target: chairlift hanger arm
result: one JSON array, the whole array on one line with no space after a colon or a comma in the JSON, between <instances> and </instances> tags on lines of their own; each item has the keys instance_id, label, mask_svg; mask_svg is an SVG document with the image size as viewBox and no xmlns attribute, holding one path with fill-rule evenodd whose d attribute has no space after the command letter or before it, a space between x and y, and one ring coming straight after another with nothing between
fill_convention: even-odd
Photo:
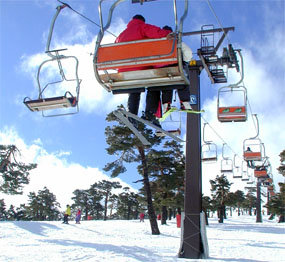
<instances>
[{"instance_id":1,"label":"chairlift hanger arm","mask_svg":"<svg viewBox=\"0 0 285 262\"><path fill-rule=\"evenodd\" d=\"M52 22L50 28L47 42L46 47L46 52L50 57L55 58L56 56L51 53L50 49L50 45L51 41L54 28L55 22L60 12L63 8L68 7L68 5L63 3L63 5L57 6L56 9L57 10L52 20Z\"/></svg>"}]
</instances>

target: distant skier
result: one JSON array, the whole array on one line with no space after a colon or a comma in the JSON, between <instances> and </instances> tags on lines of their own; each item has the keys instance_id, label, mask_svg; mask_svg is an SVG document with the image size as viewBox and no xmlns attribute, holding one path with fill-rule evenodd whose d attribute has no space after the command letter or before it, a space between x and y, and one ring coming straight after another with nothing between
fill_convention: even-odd
<instances>
[{"instance_id":1,"label":"distant skier","mask_svg":"<svg viewBox=\"0 0 285 262\"><path fill-rule=\"evenodd\" d=\"M76 224L80 224L81 215L81 211L79 208L76 214L76 220L75 218Z\"/></svg>"},{"instance_id":2,"label":"distant skier","mask_svg":"<svg viewBox=\"0 0 285 262\"><path fill-rule=\"evenodd\" d=\"M140 222L144 222L144 216L145 216L143 212L141 213L140 214Z\"/></svg>"},{"instance_id":3,"label":"distant skier","mask_svg":"<svg viewBox=\"0 0 285 262\"><path fill-rule=\"evenodd\" d=\"M71 214L71 209L69 205L65 206L67 207L65 213L64 214L63 223L66 224L70 224L68 222L68 218Z\"/></svg>"}]
</instances>

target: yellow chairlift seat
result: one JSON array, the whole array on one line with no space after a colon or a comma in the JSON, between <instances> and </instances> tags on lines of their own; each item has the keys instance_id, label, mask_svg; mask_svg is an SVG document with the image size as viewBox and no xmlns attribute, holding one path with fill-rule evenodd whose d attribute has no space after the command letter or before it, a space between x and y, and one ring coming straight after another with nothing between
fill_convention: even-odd
<instances>
[{"instance_id":1,"label":"yellow chairlift seat","mask_svg":"<svg viewBox=\"0 0 285 262\"><path fill-rule=\"evenodd\" d=\"M147 39L134 41L100 45L95 56L94 67L95 75L99 83L106 89L113 92L127 90L139 88L156 87L174 85L182 85L189 84L189 80L185 77L182 65L180 50L178 52L176 40L169 40L165 37L160 39ZM113 73L115 69L117 72Z\"/></svg>"}]
</instances>

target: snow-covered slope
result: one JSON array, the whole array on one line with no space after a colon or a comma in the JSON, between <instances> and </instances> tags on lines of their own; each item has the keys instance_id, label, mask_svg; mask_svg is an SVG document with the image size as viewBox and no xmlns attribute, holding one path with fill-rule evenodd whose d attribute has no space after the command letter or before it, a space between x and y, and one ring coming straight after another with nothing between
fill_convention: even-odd
<instances>
[{"instance_id":1,"label":"snow-covered slope","mask_svg":"<svg viewBox=\"0 0 285 262\"><path fill-rule=\"evenodd\" d=\"M27 262L46 262L77 261L139 262L198 261L177 258L180 242L180 229L176 227L175 220L169 221L167 225L159 226L162 235L155 236L150 234L150 225L147 219L143 224L136 220L130 221L82 221L80 225L71 220L68 226L59 221L55 222L0 222L0 261ZM224 224L219 224L216 218L211 218L207 230L210 258L202 261L211 261L215 262L222 261L246 262L265 261L285 261L285 225L276 223L276 221L268 221L265 217L263 223L255 223L255 217L243 216L228 218Z\"/></svg>"}]
</instances>

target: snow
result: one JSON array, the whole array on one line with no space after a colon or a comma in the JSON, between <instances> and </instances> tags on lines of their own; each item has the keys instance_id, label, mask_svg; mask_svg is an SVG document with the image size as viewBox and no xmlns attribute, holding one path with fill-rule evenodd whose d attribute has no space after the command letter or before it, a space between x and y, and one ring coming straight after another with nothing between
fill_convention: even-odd
<instances>
[{"instance_id":1,"label":"snow","mask_svg":"<svg viewBox=\"0 0 285 262\"><path fill-rule=\"evenodd\" d=\"M180 244L181 229L177 228L175 220L168 221L166 226L159 223L160 235L151 235L149 220L142 223L136 220L81 221L81 224L76 224L72 220L68 226L59 221L41 221L37 222L17 221L0 221L0 261L40 262L51 261L58 262L62 261L123 262L160 262L177 261L181 262L188 261L231 261L238 262L285 261L285 225L275 221L269 221L264 215L262 223L255 223L255 216L233 216L225 220L223 224L219 224L216 217L210 218L207 232L210 258L201 260L182 259L177 257Z\"/></svg>"}]
</instances>

